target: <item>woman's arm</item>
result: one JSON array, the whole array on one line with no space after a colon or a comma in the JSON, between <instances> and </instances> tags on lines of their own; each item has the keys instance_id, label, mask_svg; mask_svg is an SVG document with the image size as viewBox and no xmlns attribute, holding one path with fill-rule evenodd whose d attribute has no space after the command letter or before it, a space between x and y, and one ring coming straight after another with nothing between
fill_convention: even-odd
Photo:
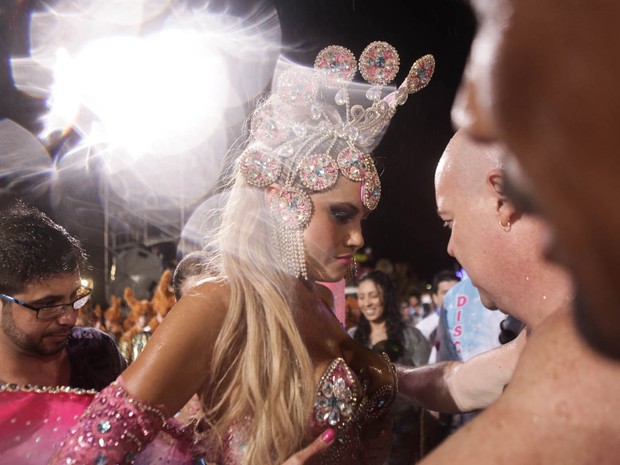
<instances>
[{"instance_id":1,"label":"woman's arm","mask_svg":"<svg viewBox=\"0 0 620 465\"><path fill-rule=\"evenodd\" d=\"M179 410L201 386L208 375L214 345L226 312L228 295L227 289L222 283L208 283L189 293L171 310L134 363L119 377L118 381L97 394L88 408L64 440L52 459L50 464L81 463L131 463L134 456L145 448L165 425L166 419Z\"/></svg>"},{"instance_id":2,"label":"woman's arm","mask_svg":"<svg viewBox=\"0 0 620 465\"><path fill-rule=\"evenodd\" d=\"M163 405L169 412L174 413L181 409L198 390L208 376L214 345L225 317L228 306L228 287L220 282L210 282L197 287L181 299L166 316L151 338L138 358L122 375L126 390L133 397L154 405Z\"/></svg>"},{"instance_id":3,"label":"woman's arm","mask_svg":"<svg viewBox=\"0 0 620 465\"><path fill-rule=\"evenodd\" d=\"M497 399L510 379L525 343L527 333L523 331L517 338L509 343L479 355L465 362L443 362L416 368L396 365L398 378L399 394L415 404L430 410L448 413L463 413L487 407Z\"/></svg>"}]
</instances>

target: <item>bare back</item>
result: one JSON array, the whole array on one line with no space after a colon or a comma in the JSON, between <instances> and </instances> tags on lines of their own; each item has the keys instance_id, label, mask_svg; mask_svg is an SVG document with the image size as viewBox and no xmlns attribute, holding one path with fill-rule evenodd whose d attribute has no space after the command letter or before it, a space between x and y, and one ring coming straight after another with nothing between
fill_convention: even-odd
<instances>
[{"instance_id":1,"label":"bare back","mask_svg":"<svg viewBox=\"0 0 620 465\"><path fill-rule=\"evenodd\" d=\"M514 373L512 380L499 400L474 420L449 438L423 461L424 465L449 463L458 455L460 463L474 465L508 463L515 465L548 464L578 464L595 463L599 465L617 464L620 458L620 422L618 418L620 403L616 388L620 382L620 365L596 354L578 337L569 310L560 310L550 317L530 336Z\"/></svg>"}]
</instances>

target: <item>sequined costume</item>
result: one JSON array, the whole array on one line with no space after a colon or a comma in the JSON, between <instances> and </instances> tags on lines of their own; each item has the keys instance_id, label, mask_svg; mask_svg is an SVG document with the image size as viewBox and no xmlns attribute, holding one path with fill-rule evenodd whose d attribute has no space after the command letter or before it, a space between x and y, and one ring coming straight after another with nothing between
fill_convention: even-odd
<instances>
[{"instance_id":1,"label":"sequined costume","mask_svg":"<svg viewBox=\"0 0 620 465\"><path fill-rule=\"evenodd\" d=\"M311 431L313 436L317 436L329 426L338 428L338 443L333 445L329 448L312 463L319 463L325 465L367 464L364 449L360 434L364 425L382 416L387 413L394 399L396 392L396 376L393 366L384 354L383 365L385 370L391 372L392 383L380 386L371 393L367 391L370 384L369 373L358 376L352 371L341 357L334 360L321 378L314 406Z\"/></svg>"},{"instance_id":2,"label":"sequined costume","mask_svg":"<svg viewBox=\"0 0 620 465\"><path fill-rule=\"evenodd\" d=\"M27 465L44 465L48 463L105 465L122 464L149 465L155 463L169 465L190 465L194 463L191 451L191 433L172 419L166 420L161 410L130 398L118 382L100 392L66 387L41 387L0 384L0 463ZM60 452L52 458L52 454L58 449Z\"/></svg>"},{"instance_id":3,"label":"sequined costume","mask_svg":"<svg viewBox=\"0 0 620 465\"><path fill-rule=\"evenodd\" d=\"M52 453L92 400L96 391L67 388L40 388L2 384L0 390L0 462L5 464L42 465L47 463Z\"/></svg>"},{"instance_id":4,"label":"sequined costume","mask_svg":"<svg viewBox=\"0 0 620 465\"><path fill-rule=\"evenodd\" d=\"M68 340L66 348L71 366L70 386L23 386L0 382L0 464L43 465L48 463L53 453L86 410L90 408L98 390L106 387L117 378L126 366L125 360L121 357L115 344L109 336L94 328L74 327ZM181 465L192 463L187 436L174 422L167 421L163 429L136 459L135 463L144 465L154 463ZM73 463L92 463L100 465L116 463L95 456L93 460ZM103 404L112 417L117 415L120 410L107 401ZM109 424L103 423L94 427L105 435ZM141 426L147 425L147 419L141 415ZM119 389L112 387L114 395L119 396ZM110 429L114 422L109 422ZM98 399L105 398L100 394Z\"/></svg>"},{"instance_id":5,"label":"sequined costume","mask_svg":"<svg viewBox=\"0 0 620 465\"><path fill-rule=\"evenodd\" d=\"M368 465L364 452L364 446L360 436L364 425L382 416L388 411L396 392L396 375L386 356L374 370L387 372L392 382L381 386L369 394L368 389L371 383L369 371L358 377L342 358L335 359L329 366L320 380L310 422L310 439L315 438L328 428L334 426L337 430L337 442L320 455L310 460L307 464L334 465ZM246 444L243 432L243 425L238 425L224 440L223 446L218 456L207 457L207 463L212 461L220 465L241 465Z\"/></svg>"},{"instance_id":6,"label":"sequined costume","mask_svg":"<svg viewBox=\"0 0 620 465\"><path fill-rule=\"evenodd\" d=\"M20 386L0 381L0 462L9 464L32 465L45 464L68 430L77 420L91 402L97 391L104 388L117 378L127 365L112 339L106 334L94 328L84 327L74 327L67 341L66 349L71 369L69 386L40 387L30 386Z\"/></svg>"},{"instance_id":7,"label":"sequined costume","mask_svg":"<svg viewBox=\"0 0 620 465\"><path fill-rule=\"evenodd\" d=\"M191 439L188 432L174 426L174 422L166 421L166 413L161 409L130 398L120 383L115 383L97 396L76 427L72 427L51 464L93 464L97 465L126 464L145 464L152 460L158 463L185 465L191 463ZM388 411L396 392L396 375L386 356L376 371L388 372L392 382L380 386L369 394L368 387L371 383L368 373L359 377L352 371L342 358L335 359L321 377L310 423L310 436L314 438L330 426L338 429L338 442L309 463L325 465L367 465L360 435L365 424L380 417ZM238 465L242 463L246 443L241 422L226 438L217 456L206 456L207 463L212 461L220 465ZM200 445L200 450L215 450L208 445Z\"/></svg>"}]
</instances>

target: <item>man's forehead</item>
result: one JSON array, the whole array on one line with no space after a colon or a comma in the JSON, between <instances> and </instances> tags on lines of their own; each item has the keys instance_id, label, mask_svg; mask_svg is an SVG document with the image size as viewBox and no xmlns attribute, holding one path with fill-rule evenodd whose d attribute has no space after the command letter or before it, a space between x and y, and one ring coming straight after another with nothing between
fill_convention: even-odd
<instances>
[{"instance_id":1,"label":"man's forehead","mask_svg":"<svg viewBox=\"0 0 620 465\"><path fill-rule=\"evenodd\" d=\"M63 274L50 277L37 279L26 283L20 293L20 295L27 294L35 298L40 298L53 295L63 295L69 292L72 292L80 286L80 273L75 273Z\"/></svg>"},{"instance_id":2,"label":"man's forehead","mask_svg":"<svg viewBox=\"0 0 620 465\"><path fill-rule=\"evenodd\" d=\"M452 209L458 184L453 173L449 170L444 170L441 174L436 177L435 188L437 211L440 216Z\"/></svg>"}]
</instances>

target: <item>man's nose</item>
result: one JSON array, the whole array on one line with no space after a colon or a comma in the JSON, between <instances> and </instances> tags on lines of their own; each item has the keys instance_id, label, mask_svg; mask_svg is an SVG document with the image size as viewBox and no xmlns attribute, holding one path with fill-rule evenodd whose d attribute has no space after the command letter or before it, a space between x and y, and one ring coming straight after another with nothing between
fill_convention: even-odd
<instances>
[{"instance_id":1,"label":"man's nose","mask_svg":"<svg viewBox=\"0 0 620 465\"><path fill-rule=\"evenodd\" d=\"M58 323L64 326L73 326L76 324L79 312L80 311L75 309L71 306L68 306L64 313L60 315L57 319Z\"/></svg>"},{"instance_id":2,"label":"man's nose","mask_svg":"<svg viewBox=\"0 0 620 465\"><path fill-rule=\"evenodd\" d=\"M455 257L454 247L453 244L452 237L451 237L447 245L447 252L451 257Z\"/></svg>"}]
</instances>

